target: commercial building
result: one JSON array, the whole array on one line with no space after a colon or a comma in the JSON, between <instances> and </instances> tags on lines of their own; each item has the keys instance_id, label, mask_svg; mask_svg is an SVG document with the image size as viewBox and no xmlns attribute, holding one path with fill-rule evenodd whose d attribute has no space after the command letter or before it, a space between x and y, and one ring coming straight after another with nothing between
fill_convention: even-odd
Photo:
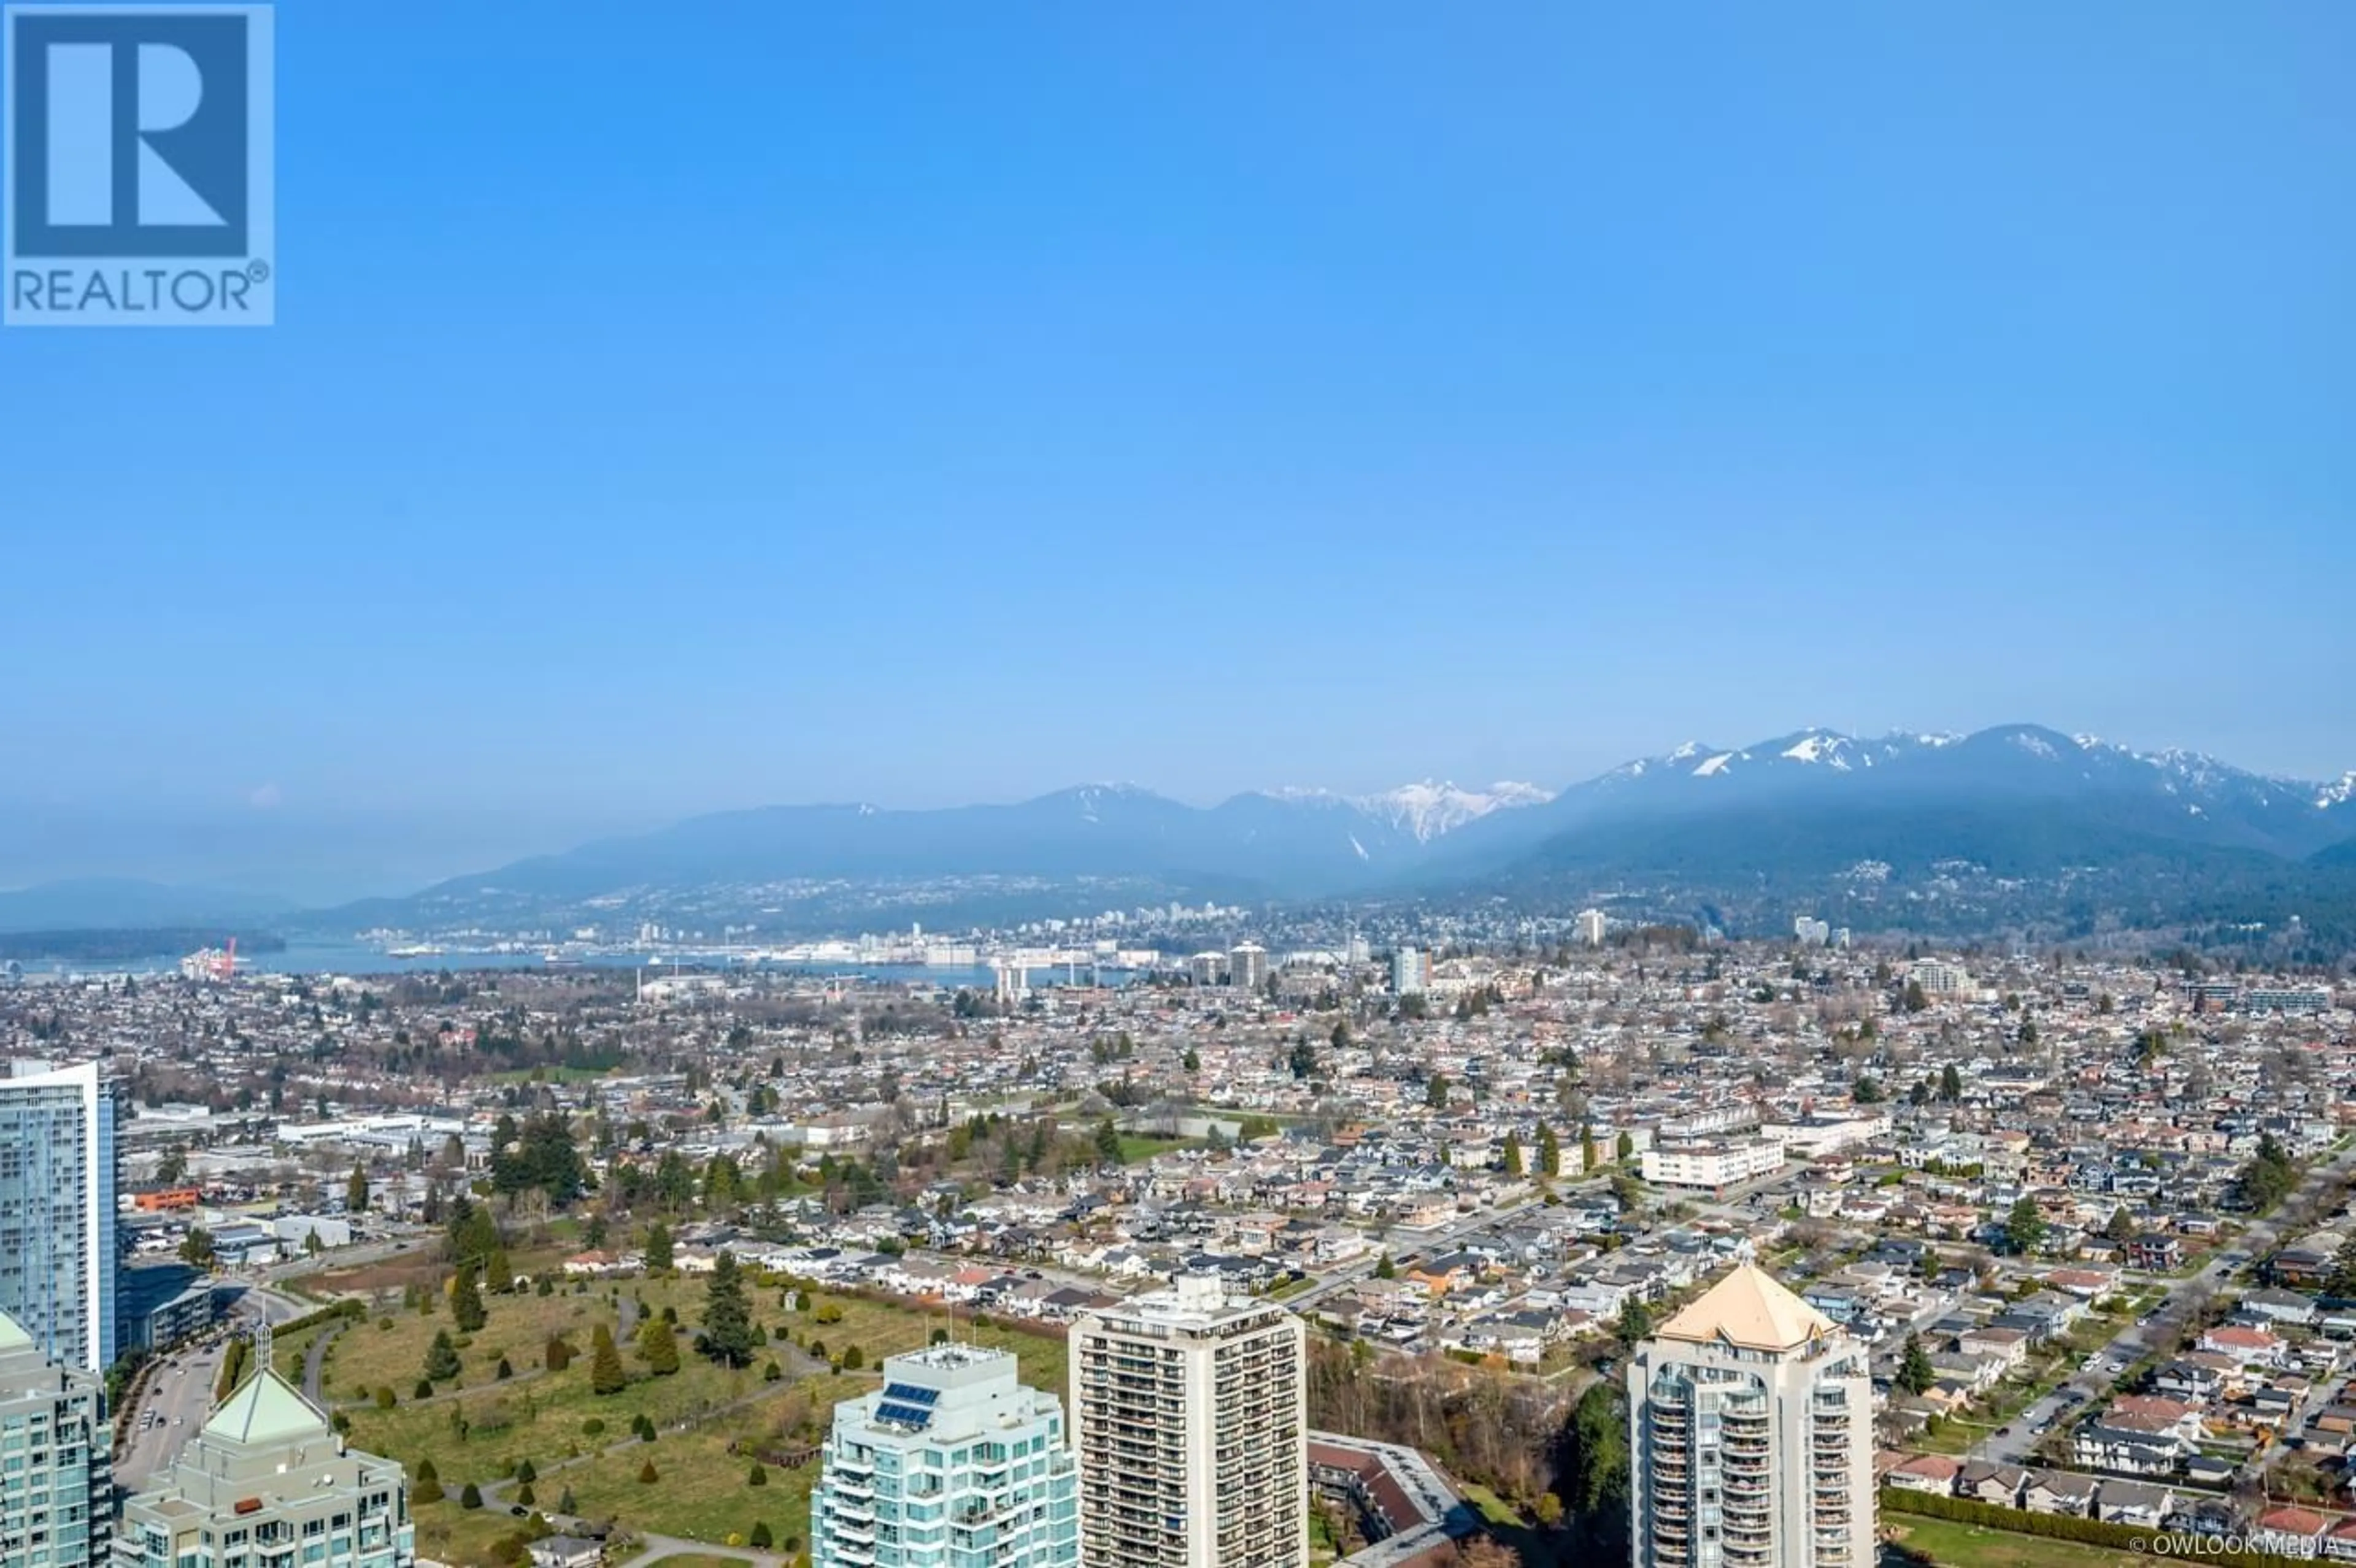
<instances>
[{"instance_id":1,"label":"commercial building","mask_svg":"<svg viewBox=\"0 0 2356 1568\"><path fill-rule=\"evenodd\" d=\"M945 1344L884 1360L883 1390L837 1404L810 1511L813 1568L956 1568L984 1561L999 1568L1075 1568L1079 1560L1076 1465L1068 1446L1061 1400L1020 1383L1016 1358L1008 1351Z\"/></svg>"},{"instance_id":2,"label":"commercial building","mask_svg":"<svg viewBox=\"0 0 2356 1568\"><path fill-rule=\"evenodd\" d=\"M113 1094L94 1061L58 1070L44 1062L18 1061L0 1083L0 1311L15 1319L46 1354L102 1373L119 1353L115 1307L118 1264L116 1109Z\"/></svg>"},{"instance_id":3,"label":"commercial building","mask_svg":"<svg viewBox=\"0 0 2356 1568\"><path fill-rule=\"evenodd\" d=\"M1392 962L1392 990L1398 996L1423 995L1430 988L1430 965L1428 954L1413 946L1403 946L1394 952Z\"/></svg>"},{"instance_id":4,"label":"commercial building","mask_svg":"<svg viewBox=\"0 0 2356 1568\"><path fill-rule=\"evenodd\" d=\"M1784 1163L1782 1144L1763 1138L1663 1146L1645 1149L1640 1157L1644 1181L1657 1186L1716 1190L1774 1172Z\"/></svg>"},{"instance_id":5,"label":"commercial building","mask_svg":"<svg viewBox=\"0 0 2356 1568\"><path fill-rule=\"evenodd\" d=\"M16 1568L83 1568L104 1562L108 1552L112 1503L111 1443L102 1381L99 1375L46 1354L21 1325L0 1315L0 1561Z\"/></svg>"},{"instance_id":6,"label":"commercial building","mask_svg":"<svg viewBox=\"0 0 2356 1568\"><path fill-rule=\"evenodd\" d=\"M1245 943L1232 949L1228 956L1228 976L1231 986L1248 990L1258 990L1266 986L1269 968L1267 950L1258 944Z\"/></svg>"},{"instance_id":7,"label":"commercial building","mask_svg":"<svg viewBox=\"0 0 2356 1568\"><path fill-rule=\"evenodd\" d=\"M405 1473L394 1461L348 1448L323 1413L273 1371L264 1367L230 1395L152 1488L125 1499L115 1532L113 1568L410 1568L415 1560Z\"/></svg>"},{"instance_id":8,"label":"commercial building","mask_svg":"<svg viewBox=\"0 0 2356 1568\"><path fill-rule=\"evenodd\" d=\"M1308 1492L1304 1328L1297 1316L1260 1299L1230 1296L1216 1275L1180 1275L1172 1286L1080 1317L1070 1338L1070 1379L1079 1469L1082 1549L1089 1568L1304 1568L1308 1559Z\"/></svg>"},{"instance_id":9,"label":"commercial building","mask_svg":"<svg viewBox=\"0 0 2356 1568\"><path fill-rule=\"evenodd\" d=\"M1576 935L1581 944L1590 947L1600 947L1603 943L1607 931L1607 918L1601 910L1589 909L1580 912L1576 917Z\"/></svg>"},{"instance_id":10,"label":"commercial building","mask_svg":"<svg viewBox=\"0 0 2356 1568\"><path fill-rule=\"evenodd\" d=\"M1866 1350L1829 1320L1755 1266L1740 1264L1638 1348L1629 1362L1633 1561L1637 1568L1870 1568L1876 1559L1871 1386Z\"/></svg>"}]
</instances>

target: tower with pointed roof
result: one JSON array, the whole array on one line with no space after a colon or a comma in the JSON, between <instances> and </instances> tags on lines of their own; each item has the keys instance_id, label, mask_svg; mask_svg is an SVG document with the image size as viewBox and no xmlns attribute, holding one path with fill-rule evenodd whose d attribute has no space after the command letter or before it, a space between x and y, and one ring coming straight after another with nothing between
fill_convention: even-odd
<instances>
[{"instance_id":1,"label":"tower with pointed roof","mask_svg":"<svg viewBox=\"0 0 2356 1568\"><path fill-rule=\"evenodd\" d=\"M111 1444L102 1380L68 1360L53 1358L14 1319L0 1313L0 1563L29 1568L84 1568L104 1562L109 1549L112 1480Z\"/></svg>"},{"instance_id":2,"label":"tower with pointed roof","mask_svg":"<svg viewBox=\"0 0 2356 1568\"><path fill-rule=\"evenodd\" d=\"M1633 1560L1636 1568L1872 1568L1875 1553L1871 1385L1866 1349L1761 1269L1740 1264L1638 1347L1628 1366Z\"/></svg>"},{"instance_id":3,"label":"tower with pointed roof","mask_svg":"<svg viewBox=\"0 0 2356 1568\"><path fill-rule=\"evenodd\" d=\"M152 1488L125 1499L115 1537L114 1568L411 1568L415 1560L405 1473L395 1462L348 1448L326 1415L273 1369L259 1369L223 1403Z\"/></svg>"}]
</instances>

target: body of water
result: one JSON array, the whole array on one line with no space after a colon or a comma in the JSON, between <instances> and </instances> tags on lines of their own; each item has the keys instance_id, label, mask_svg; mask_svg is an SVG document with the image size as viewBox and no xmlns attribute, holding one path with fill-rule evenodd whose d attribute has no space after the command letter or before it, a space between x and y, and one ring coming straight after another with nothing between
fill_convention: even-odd
<instances>
[{"instance_id":1,"label":"body of water","mask_svg":"<svg viewBox=\"0 0 2356 1568\"><path fill-rule=\"evenodd\" d=\"M990 967L836 964L746 964L725 954L613 952L583 953L552 965L539 950L514 952L448 950L428 955L398 955L359 942L290 942L283 951L238 955L239 973L389 976L489 970L533 971L560 974L569 969L644 970L649 978L667 974L740 971L855 979L993 991L996 975ZM20 970L27 980L66 977L177 976L180 955L101 964L47 960L22 960ZM1033 987L1066 984L1066 971L1060 967L1031 971ZM1120 986L1132 976L1128 970L1102 970L1102 983ZM1083 966L1077 976L1084 984L1095 976Z\"/></svg>"}]
</instances>

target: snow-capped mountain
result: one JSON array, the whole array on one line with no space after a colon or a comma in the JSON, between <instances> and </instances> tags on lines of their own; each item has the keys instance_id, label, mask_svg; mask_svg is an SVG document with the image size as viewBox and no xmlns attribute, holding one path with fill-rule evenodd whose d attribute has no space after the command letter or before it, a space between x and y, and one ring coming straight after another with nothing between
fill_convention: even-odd
<instances>
[{"instance_id":1,"label":"snow-capped mountain","mask_svg":"<svg viewBox=\"0 0 2356 1568\"><path fill-rule=\"evenodd\" d=\"M1419 844L1426 844L1494 812L1542 805L1554 798L1552 793L1528 783L1499 782L1483 790L1463 789L1451 782L1424 781L1382 793L1355 797L1352 804L1368 816L1407 834Z\"/></svg>"},{"instance_id":2,"label":"snow-capped mountain","mask_svg":"<svg viewBox=\"0 0 2356 1568\"><path fill-rule=\"evenodd\" d=\"M1909 731L1868 738L1816 728L1732 748L1691 741L1665 753L1630 762L1564 791L1548 804L1504 822L1478 824L1439 847L1440 853L1499 857L1573 832L1590 839L1632 823L1769 813L1760 821L1780 827L1815 813L1911 814L1923 820L1922 842L1933 841L1939 815L2036 816L2041 837L2060 854L2072 837L2054 825L2069 819L2156 841L2179 840L2299 859L2356 833L2356 777L2329 785L2259 774L2187 750L2141 752L2099 739L2018 723L1963 735Z\"/></svg>"},{"instance_id":3,"label":"snow-capped mountain","mask_svg":"<svg viewBox=\"0 0 2356 1568\"><path fill-rule=\"evenodd\" d=\"M1251 792L1201 808L1129 784L1082 785L1017 804L915 811L864 805L778 806L693 818L652 834L601 842L454 881L369 912L371 924L490 911L522 915L630 890L745 888L810 880L862 887L958 878L1008 879L1066 891L1105 880L1231 896L1290 899L1447 887L1474 891L1551 873L1755 879L1873 860L1923 867L1966 859L2027 876L2135 858L2265 854L2281 860L2356 865L2356 771L2330 784L2262 775L2187 751L2140 752L2095 738L2017 723L1971 733L1901 732L1869 738L1814 728L1733 748L1694 741L1623 764L1554 795L1526 783L1472 789L1432 780L1356 796L1317 788Z\"/></svg>"}]
</instances>

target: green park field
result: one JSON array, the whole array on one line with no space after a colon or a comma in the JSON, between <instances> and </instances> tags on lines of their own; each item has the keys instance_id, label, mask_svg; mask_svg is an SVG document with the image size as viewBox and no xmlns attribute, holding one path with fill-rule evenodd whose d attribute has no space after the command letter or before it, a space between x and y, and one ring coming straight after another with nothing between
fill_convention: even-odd
<instances>
[{"instance_id":1,"label":"green park field","mask_svg":"<svg viewBox=\"0 0 2356 1568\"><path fill-rule=\"evenodd\" d=\"M809 1497L820 1470L812 1450L840 1400L876 1388L883 1356L922 1347L937 1332L1016 1352L1025 1382L1062 1393L1067 1367L1065 1341L1057 1334L951 1319L937 1307L815 1292L801 1296L780 1283L747 1275L752 1317L766 1337L747 1368L730 1369L696 1354L692 1339L705 1302L706 1282L683 1275L557 1286L553 1294L487 1295L486 1324L470 1336L458 1333L446 1299L437 1294L428 1313L372 1298L380 1313L352 1323L330 1342L321 1390L357 1447L401 1461L414 1479L430 1461L446 1499L416 1505L420 1553L464 1563L492 1563L494 1542L519 1529L518 1467L530 1463L532 1507L552 1512L569 1490L576 1516L613 1521L624 1530L735 1545L765 1523L779 1552L798 1551L809 1537ZM660 1317L667 1307L678 1315L679 1371L658 1376L621 1326ZM592 1389L592 1335L601 1324L615 1334L629 1380L620 1392L600 1395ZM458 1348L459 1376L437 1382L430 1399L414 1396L436 1332L449 1332ZM546 1346L558 1336L575 1352L562 1371L547 1371ZM483 1491L486 1507L468 1510L458 1500L469 1482ZM631 1435L642 1416L658 1429L652 1444ZM769 1455L761 1486L750 1482L755 1455ZM282 1371L299 1376L299 1360L279 1356Z\"/></svg>"}]
</instances>

